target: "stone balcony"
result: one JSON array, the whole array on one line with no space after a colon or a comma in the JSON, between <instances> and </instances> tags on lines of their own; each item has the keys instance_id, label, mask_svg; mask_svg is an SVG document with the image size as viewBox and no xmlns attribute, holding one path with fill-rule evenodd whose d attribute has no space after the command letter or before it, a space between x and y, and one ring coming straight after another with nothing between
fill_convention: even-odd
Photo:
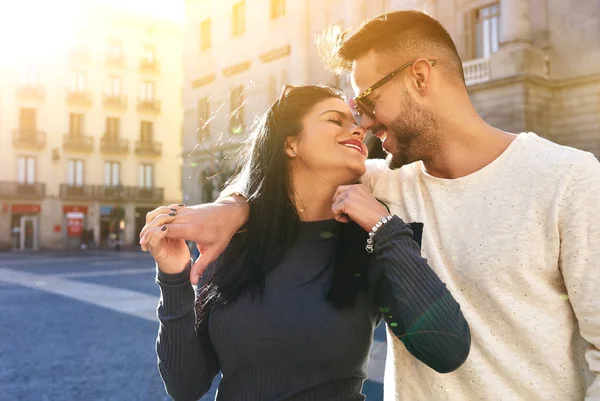
<instances>
[{"instance_id":1,"label":"stone balcony","mask_svg":"<svg viewBox=\"0 0 600 401\"><path fill-rule=\"evenodd\" d=\"M21 183L14 181L0 181L0 198L16 199L21 200L41 200L45 198L46 192L46 188L44 183Z\"/></svg>"},{"instance_id":2,"label":"stone balcony","mask_svg":"<svg viewBox=\"0 0 600 401\"><path fill-rule=\"evenodd\" d=\"M483 58L481 59L476 59L463 62L463 68L464 72L465 82L467 86L483 83L490 81L491 77L491 73L490 62L489 58Z\"/></svg>"},{"instance_id":3,"label":"stone balcony","mask_svg":"<svg viewBox=\"0 0 600 401\"><path fill-rule=\"evenodd\" d=\"M142 140L137 140L135 146L135 154L139 156L149 156L160 157L162 153L162 143L154 141Z\"/></svg>"},{"instance_id":4,"label":"stone balcony","mask_svg":"<svg viewBox=\"0 0 600 401\"><path fill-rule=\"evenodd\" d=\"M23 84L18 87L16 91L17 98L22 102L31 102L40 103L44 101L45 97L45 89L42 85L38 84Z\"/></svg>"},{"instance_id":5,"label":"stone balcony","mask_svg":"<svg viewBox=\"0 0 600 401\"><path fill-rule=\"evenodd\" d=\"M39 150L43 149L46 145L46 133L40 131L29 129L14 129L13 132L13 144L15 148L25 150Z\"/></svg>"},{"instance_id":6,"label":"stone balcony","mask_svg":"<svg viewBox=\"0 0 600 401\"><path fill-rule=\"evenodd\" d=\"M67 91L66 100L68 105L74 107L83 107L88 108L92 106L92 96L90 92L82 90L69 88Z\"/></svg>"},{"instance_id":7,"label":"stone balcony","mask_svg":"<svg viewBox=\"0 0 600 401\"><path fill-rule=\"evenodd\" d=\"M146 202L150 203L159 204L163 202L164 198L164 189L159 187L149 188L129 187L131 201L138 202Z\"/></svg>"},{"instance_id":8,"label":"stone balcony","mask_svg":"<svg viewBox=\"0 0 600 401\"><path fill-rule=\"evenodd\" d=\"M161 109L161 101L154 99L148 99L138 98L137 110L139 113L150 114L159 114Z\"/></svg>"},{"instance_id":9,"label":"stone balcony","mask_svg":"<svg viewBox=\"0 0 600 401\"><path fill-rule=\"evenodd\" d=\"M70 133L63 135L63 148L65 151L82 152L88 153L93 151L94 143L94 137L78 134Z\"/></svg>"},{"instance_id":10,"label":"stone balcony","mask_svg":"<svg viewBox=\"0 0 600 401\"><path fill-rule=\"evenodd\" d=\"M100 139L100 148L101 152L105 154L120 155L126 155L129 151L129 142L127 139L121 138L113 134L108 134L104 133L106 134Z\"/></svg>"},{"instance_id":11,"label":"stone balcony","mask_svg":"<svg viewBox=\"0 0 600 401\"><path fill-rule=\"evenodd\" d=\"M160 204L164 199L164 189L156 187L152 188L144 188L125 186L120 185L118 186L100 186L96 187L95 192L96 199L105 202L143 202L156 204Z\"/></svg>"},{"instance_id":12,"label":"stone balcony","mask_svg":"<svg viewBox=\"0 0 600 401\"><path fill-rule=\"evenodd\" d=\"M139 71L141 74L152 75L156 75L160 74L160 64L157 60L151 61L145 58L141 58L143 59L140 59L139 67Z\"/></svg>"},{"instance_id":13,"label":"stone balcony","mask_svg":"<svg viewBox=\"0 0 600 401\"><path fill-rule=\"evenodd\" d=\"M121 70L126 68L126 59L124 55L107 55L105 62L105 66L110 69L117 70Z\"/></svg>"},{"instance_id":14,"label":"stone balcony","mask_svg":"<svg viewBox=\"0 0 600 401\"><path fill-rule=\"evenodd\" d=\"M92 201L96 200L98 195L97 187L92 185L81 185L79 186L62 183L64 184L60 184L59 191L59 196L61 200L68 201Z\"/></svg>"},{"instance_id":15,"label":"stone balcony","mask_svg":"<svg viewBox=\"0 0 600 401\"><path fill-rule=\"evenodd\" d=\"M103 100L103 104L105 109L119 112L123 112L127 110L128 101L127 97L120 95L104 94Z\"/></svg>"}]
</instances>

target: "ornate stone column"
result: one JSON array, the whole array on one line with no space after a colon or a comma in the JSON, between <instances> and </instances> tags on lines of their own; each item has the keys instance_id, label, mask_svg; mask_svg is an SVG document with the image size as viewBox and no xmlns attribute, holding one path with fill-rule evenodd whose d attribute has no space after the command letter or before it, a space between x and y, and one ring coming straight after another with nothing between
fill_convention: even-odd
<instances>
[{"instance_id":1,"label":"ornate stone column","mask_svg":"<svg viewBox=\"0 0 600 401\"><path fill-rule=\"evenodd\" d=\"M516 43L531 43L532 39L529 9L529 0L501 0L500 5L500 46L505 46Z\"/></svg>"},{"instance_id":2,"label":"ornate stone column","mask_svg":"<svg viewBox=\"0 0 600 401\"><path fill-rule=\"evenodd\" d=\"M490 74L492 79L497 79L525 75L532 75L540 77L546 77L547 68L545 55L541 49L535 48L532 44L532 39L529 9L530 7L529 0L500 0L500 39L499 50L490 56Z\"/></svg>"}]
</instances>

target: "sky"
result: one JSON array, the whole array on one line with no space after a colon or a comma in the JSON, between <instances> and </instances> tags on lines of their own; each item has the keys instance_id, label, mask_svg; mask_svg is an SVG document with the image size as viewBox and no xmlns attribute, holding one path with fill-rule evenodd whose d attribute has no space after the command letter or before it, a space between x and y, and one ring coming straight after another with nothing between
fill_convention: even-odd
<instances>
[{"instance_id":1,"label":"sky","mask_svg":"<svg viewBox=\"0 0 600 401\"><path fill-rule=\"evenodd\" d=\"M30 53L42 58L45 54L52 54L56 52L58 47L64 47L68 45L72 36L72 30L76 16L77 5L81 5L83 1L96 1L110 6L141 14L162 18L184 24L185 17L184 8L184 0L0 0L0 64L6 63L13 59Z\"/></svg>"},{"instance_id":2,"label":"sky","mask_svg":"<svg viewBox=\"0 0 600 401\"><path fill-rule=\"evenodd\" d=\"M131 11L141 13L174 21L182 23L184 22L184 0L100 0L104 3Z\"/></svg>"}]
</instances>

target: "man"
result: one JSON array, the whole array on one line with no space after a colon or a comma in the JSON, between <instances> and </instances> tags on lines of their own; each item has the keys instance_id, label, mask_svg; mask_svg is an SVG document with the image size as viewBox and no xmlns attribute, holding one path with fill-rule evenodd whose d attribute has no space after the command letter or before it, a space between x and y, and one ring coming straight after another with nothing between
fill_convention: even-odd
<instances>
[{"instance_id":1,"label":"man","mask_svg":"<svg viewBox=\"0 0 600 401\"><path fill-rule=\"evenodd\" d=\"M399 11L371 20L347 39L325 38L320 46L330 67L350 73L357 96L355 103L364 127L382 140L390 169L381 161L370 164L363 182L403 220L423 223L422 252L457 299L472 330L472 348L468 361L455 372L440 375L411 357L401 343L389 335L385 385L385 400L529 400L600 400L600 282L600 164L591 154L555 144L530 133L514 135L489 126L479 117L469 99L463 77L462 62L448 33L438 22L424 14L412 11ZM228 197L215 204L191 208L172 219L170 235L198 241L202 255L194 267L194 276L220 253L246 218L247 208L239 197ZM352 188L339 199L350 206L354 196ZM338 207L340 220L345 206Z\"/></svg>"}]
</instances>

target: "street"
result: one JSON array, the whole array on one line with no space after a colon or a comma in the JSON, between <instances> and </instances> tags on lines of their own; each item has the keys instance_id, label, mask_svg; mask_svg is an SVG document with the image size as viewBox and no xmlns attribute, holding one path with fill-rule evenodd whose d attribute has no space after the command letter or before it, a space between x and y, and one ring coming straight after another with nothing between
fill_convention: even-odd
<instances>
[{"instance_id":1,"label":"street","mask_svg":"<svg viewBox=\"0 0 600 401\"><path fill-rule=\"evenodd\" d=\"M136 252L87 251L70 254L65 252L39 253L0 253L0 352L0 401L55 401L138 400L149 401L170 399L166 394L156 366L155 343L158 326L155 314L159 291L154 279L153 259L147 254ZM385 328L381 325L377 328L369 369L370 380L364 383L364 391L368 400L382 400L382 383L385 353ZM200 400L205 401L214 399L218 378L210 392Z\"/></svg>"}]
</instances>

